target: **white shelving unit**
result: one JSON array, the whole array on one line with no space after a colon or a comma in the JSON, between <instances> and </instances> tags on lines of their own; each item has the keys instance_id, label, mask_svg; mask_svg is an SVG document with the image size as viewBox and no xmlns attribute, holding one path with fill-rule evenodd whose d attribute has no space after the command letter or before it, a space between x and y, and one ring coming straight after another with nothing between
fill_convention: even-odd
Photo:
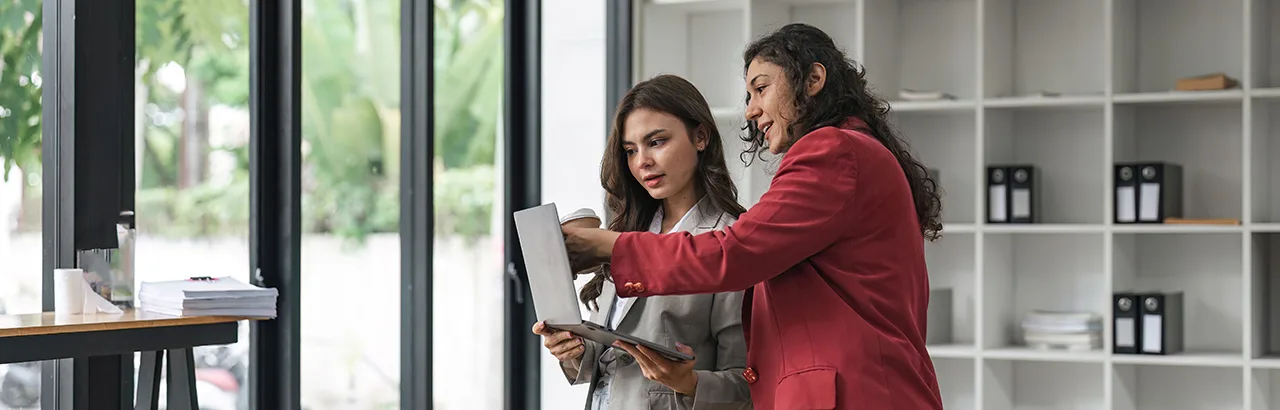
<instances>
[{"instance_id":1,"label":"white shelving unit","mask_svg":"<svg viewBox=\"0 0 1280 410\"><path fill-rule=\"evenodd\" d=\"M748 42L790 22L806 22L824 29L865 69L877 92L892 101L894 122L929 166L939 169L944 195L944 239L926 245L932 285L953 288L953 339L930 348L948 409L1066 408L1132 410L1229 409L1280 410L1280 119L1280 72L1280 0L645 0L636 8L636 80L667 72L693 80L714 107L744 203L751 206L768 186L770 175L760 163L742 169L737 150L745 95L742 52ZM1237 219L1240 225L1121 225L1113 223L1113 163L1138 160L1172 161L1184 167L1185 217ZM1112 293L1131 288L1185 293L1185 352L1166 356L1112 353ZM1019 344L1018 321L1035 309L1085 310L1104 317L1104 348L1086 352L1038 351ZM986 224L986 165L1031 162L1041 171L1042 221L1034 224ZM1221 91L1171 91L1179 78L1220 72L1240 82L1238 87ZM900 88L945 91L956 99L939 101L896 101ZM1042 90L1061 94L1055 97L1032 96Z\"/></svg>"}]
</instances>

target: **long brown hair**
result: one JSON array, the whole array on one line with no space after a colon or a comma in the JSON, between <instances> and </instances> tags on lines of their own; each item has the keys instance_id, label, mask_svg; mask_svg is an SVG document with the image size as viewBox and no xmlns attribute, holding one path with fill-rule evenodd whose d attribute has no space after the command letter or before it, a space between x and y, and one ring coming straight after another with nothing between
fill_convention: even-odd
<instances>
[{"instance_id":1,"label":"long brown hair","mask_svg":"<svg viewBox=\"0 0 1280 410\"><path fill-rule=\"evenodd\" d=\"M601 162L601 183L606 191L606 203L610 219L608 229L620 232L648 230L652 219L662 204L661 200L653 198L631 174L623 145L625 133L624 125L629 115L637 109L647 109L675 116L683 122L691 138L696 138L700 133L707 138L705 148L699 152L693 180L705 195L703 201L714 206L716 211L729 213L736 218L746 211L737 201L737 191L727 169L721 137L706 100L694 85L683 78L672 75L660 75L634 85L623 97L617 107L608 141ZM608 274L607 265L580 290L580 301L594 310L600 309L596 299L600 296ZM698 212L707 212L712 210L703 209Z\"/></svg>"},{"instance_id":2,"label":"long brown hair","mask_svg":"<svg viewBox=\"0 0 1280 410\"><path fill-rule=\"evenodd\" d=\"M871 92L865 77L865 71L843 53L826 33L810 25L794 23L785 26L751 44L744 53L744 73L756 57L781 66L794 92L793 101L798 117L786 131L789 137L788 146L806 134L826 126L838 126L848 118L855 117L864 121L870 129L865 131L882 143L895 157L904 172L913 195L915 208L922 233L927 240L937 240L943 227L940 221L941 200L938 186L923 163L914 158L905 139L900 136L887 119L890 107L886 101ZM766 148L764 136L751 121L743 127L747 132L742 137L749 145L743 155L761 155ZM815 96L809 96L804 85L814 62L825 65L827 76L824 87Z\"/></svg>"}]
</instances>

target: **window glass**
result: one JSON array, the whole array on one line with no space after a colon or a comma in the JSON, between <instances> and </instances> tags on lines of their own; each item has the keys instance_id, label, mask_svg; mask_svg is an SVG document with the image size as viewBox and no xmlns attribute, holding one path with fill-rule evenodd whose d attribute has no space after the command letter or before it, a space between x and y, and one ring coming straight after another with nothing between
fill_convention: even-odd
<instances>
[{"instance_id":1,"label":"window glass","mask_svg":"<svg viewBox=\"0 0 1280 410\"><path fill-rule=\"evenodd\" d=\"M432 361L434 408L444 410L503 408L504 369L504 290L508 285L503 266L502 163L499 143L502 127L504 5L498 0L434 1L434 133L435 139L433 187L435 226L433 245L433 346Z\"/></svg>"},{"instance_id":2,"label":"window glass","mask_svg":"<svg viewBox=\"0 0 1280 410\"><path fill-rule=\"evenodd\" d=\"M41 225L42 201L41 122L41 26L40 15L43 1L37 0L0 1L0 262L0 314L36 313L42 311L42 236ZM0 365L0 409L38 409L41 389L40 362ZM18 62L9 66L4 62Z\"/></svg>"},{"instance_id":3,"label":"window glass","mask_svg":"<svg viewBox=\"0 0 1280 410\"><path fill-rule=\"evenodd\" d=\"M193 276L230 277L249 283L249 87L249 9L247 0L136 0L135 129L136 212L135 288L143 281L178 280ZM194 348L198 398L202 408L236 410L248 409L248 323L243 323L237 344Z\"/></svg>"},{"instance_id":4,"label":"window glass","mask_svg":"<svg viewBox=\"0 0 1280 410\"><path fill-rule=\"evenodd\" d=\"M382 409L399 408L401 280L399 224L400 25L400 2L393 0L302 0L302 131L301 344L301 407L327 409Z\"/></svg>"},{"instance_id":5,"label":"window glass","mask_svg":"<svg viewBox=\"0 0 1280 410\"><path fill-rule=\"evenodd\" d=\"M617 104L606 99L606 2L594 0L544 0L542 6L542 176L542 202L556 202L560 212L567 213L580 208L591 208L599 215L604 216L604 192L599 179L600 159L607 137L606 109ZM543 409L580 408L587 398L587 385L570 385L561 371L557 360L545 349L540 349L542 405ZM591 277L584 274L575 284L581 288ZM590 313L580 303L584 316Z\"/></svg>"}]
</instances>

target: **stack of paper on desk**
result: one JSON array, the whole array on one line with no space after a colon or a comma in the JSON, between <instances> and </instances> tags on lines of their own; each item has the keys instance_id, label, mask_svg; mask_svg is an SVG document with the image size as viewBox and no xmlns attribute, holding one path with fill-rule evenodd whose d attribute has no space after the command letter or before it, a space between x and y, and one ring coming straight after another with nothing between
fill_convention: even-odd
<instances>
[{"instance_id":1,"label":"stack of paper on desk","mask_svg":"<svg viewBox=\"0 0 1280 410\"><path fill-rule=\"evenodd\" d=\"M138 299L141 310L176 316L239 316L276 318L276 300L279 292L273 288L262 288L250 285L228 277L211 278L205 277L183 280L159 282L143 282L140 287Z\"/></svg>"}]
</instances>

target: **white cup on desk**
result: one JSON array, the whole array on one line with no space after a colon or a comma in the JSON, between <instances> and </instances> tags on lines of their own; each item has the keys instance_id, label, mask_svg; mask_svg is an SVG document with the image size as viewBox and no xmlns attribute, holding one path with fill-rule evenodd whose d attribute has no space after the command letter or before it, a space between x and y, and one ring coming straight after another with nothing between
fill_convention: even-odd
<instances>
[{"instance_id":1,"label":"white cup on desk","mask_svg":"<svg viewBox=\"0 0 1280 410\"><path fill-rule=\"evenodd\" d=\"M82 269L74 268L54 269L54 293L55 305L54 310L56 315L63 315L82 314L84 307L84 273Z\"/></svg>"}]
</instances>

